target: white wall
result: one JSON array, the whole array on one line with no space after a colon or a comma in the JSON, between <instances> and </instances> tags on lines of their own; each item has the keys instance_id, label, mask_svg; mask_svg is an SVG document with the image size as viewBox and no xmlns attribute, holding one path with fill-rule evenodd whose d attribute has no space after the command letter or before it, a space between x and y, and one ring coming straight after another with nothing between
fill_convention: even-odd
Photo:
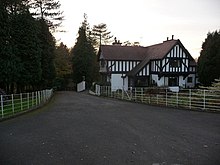
<instances>
[{"instance_id":1,"label":"white wall","mask_svg":"<svg viewBox=\"0 0 220 165\"><path fill-rule=\"evenodd\" d=\"M179 86L184 88L186 83L186 78L185 80L183 76L179 76Z\"/></svg>"},{"instance_id":2,"label":"white wall","mask_svg":"<svg viewBox=\"0 0 220 165\"><path fill-rule=\"evenodd\" d=\"M111 77L111 87L112 91L116 91L118 89L123 89L124 86L124 90L128 90L128 77L122 78L123 75L121 74L112 74Z\"/></svg>"},{"instance_id":3,"label":"white wall","mask_svg":"<svg viewBox=\"0 0 220 165\"><path fill-rule=\"evenodd\" d=\"M159 86L164 86L165 85L164 82L164 77L162 77L159 79L158 75L154 74L153 74L151 78L153 79L151 80L154 80L157 84L157 86L161 87Z\"/></svg>"}]
</instances>

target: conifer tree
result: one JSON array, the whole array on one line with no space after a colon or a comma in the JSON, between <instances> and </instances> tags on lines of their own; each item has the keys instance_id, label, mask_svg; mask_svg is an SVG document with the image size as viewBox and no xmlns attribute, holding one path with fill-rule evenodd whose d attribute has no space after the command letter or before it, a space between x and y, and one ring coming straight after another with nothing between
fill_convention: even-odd
<instances>
[{"instance_id":1,"label":"conifer tree","mask_svg":"<svg viewBox=\"0 0 220 165\"><path fill-rule=\"evenodd\" d=\"M79 83L80 82L85 78L85 79L89 86L93 83L92 82L96 80L97 76L96 53L89 36L88 37L89 32L88 34L89 27L88 26L87 19L86 16L82 24L82 25L79 29L78 33L78 37L75 45L71 52L73 57L73 79L75 83Z\"/></svg>"},{"instance_id":2,"label":"conifer tree","mask_svg":"<svg viewBox=\"0 0 220 165\"><path fill-rule=\"evenodd\" d=\"M8 92L11 85L12 84L18 80L18 74L20 69L19 60L16 56L15 53L13 44L13 40L11 36L12 28L10 24L10 15L9 15L7 10L6 10L8 7L8 3L1 1L0 2L0 48L0 76L1 74L0 83L0 87L5 89Z\"/></svg>"},{"instance_id":3,"label":"conifer tree","mask_svg":"<svg viewBox=\"0 0 220 165\"><path fill-rule=\"evenodd\" d=\"M113 41L111 39L114 37L110 34L112 33L107 30L107 25L103 23L99 23L101 24L95 25L93 26L92 33L91 33L93 36L96 42L96 47L101 45L102 44L108 44Z\"/></svg>"},{"instance_id":4,"label":"conifer tree","mask_svg":"<svg viewBox=\"0 0 220 165\"><path fill-rule=\"evenodd\" d=\"M37 24L33 17L31 15L28 10L26 10L16 15L15 14L12 20L13 32L11 36L13 39L14 44L13 42L15 53L17 58L19 58L20 62L15 65L21 65L21 69L19 74L19 78L16 84L23 88L31 85L32 87L37 85L39 82L41 78L42 73L41 66L41 51L39 45L40 43L37 34L37 28L38 30Z\"/></svg>"},{"instance_id":5,"label":"conifer tree","mask_svg":"<svg viewBox=\"0 0 220 165\"><path fill-rule=\"evenodd\" d=\"M38 21L38 38L40 41L39 48L40 46L41 52L41 63L42 75L41 82L40 84L41 88L52 87L53 81L55 78L56 74L54 62L55 54L55 40L51 33L50 32L47 23L43 20L42 19Z\"/></svg>"},{"instance_id":6,"label":"conifer tree","mask_svg":"<svg viewBox=\"0 0 220 165\"><path fill-rule=\"evenodd\" d=\"M29 3L32 8L34 12L33 13L35 16L37 18L45 21L51 30L54 31L61 25L62 21L64 18L63 13L60 9L61 5L59 1L60 0L28 0L31 2Z\"/></svg>"},{"instance_id":7,"label":"conifer tree","mask_svg":"<svg viewBox=\"0 0 220 165\"><path fill-rule=\"evenodd\" d=\"M202 45L202 50L198 59L198 72L199 80L202 84L206 86L210 86L215 79L219 79L220 77L220 35L220 31L216 31L212 33L208 33L207 37Z\"/></svg>"}]
</instances>

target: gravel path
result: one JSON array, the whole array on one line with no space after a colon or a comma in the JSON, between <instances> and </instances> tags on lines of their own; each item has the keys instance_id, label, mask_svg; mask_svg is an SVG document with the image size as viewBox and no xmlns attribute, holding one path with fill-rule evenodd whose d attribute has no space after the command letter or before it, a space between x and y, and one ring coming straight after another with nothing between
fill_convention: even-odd
<instances>
[{"instance_id":1,"label":"gravel path","mask_svg":"<svg viewBox=\"0 0 220 165\"><path fill-rule=\"evenodd\" d=\"M199 112L151 106L91 96L84 93L66 92L57 92L49 104L43 108L12 119L0 122L0 164L4 165L69 165L220 165L220 114Z\"/></svg>"}]
</instances>

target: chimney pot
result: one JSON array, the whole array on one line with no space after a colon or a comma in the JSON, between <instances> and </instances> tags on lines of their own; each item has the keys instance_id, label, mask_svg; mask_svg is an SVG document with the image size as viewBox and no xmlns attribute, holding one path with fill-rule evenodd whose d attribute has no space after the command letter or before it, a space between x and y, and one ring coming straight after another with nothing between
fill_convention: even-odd
<instances>
[{"instance_id":1,"label":"chimney pot","mask_svg":"<svg viewBox=\"0 0 220 165\"><path fill-rule=\"evenodd\" d=\"M167 42L169 39L169 37L167 37Z\"/></svg>"},{"instance_id":2,"label":"chimney pot","mask_svg":"<svg viewBox=\"0 0 220 165\"><path fill-rule=\"evenodd\" d=\"M174 35L172 35L172 41L174 39Z\"/></svg>"}]
</instances>

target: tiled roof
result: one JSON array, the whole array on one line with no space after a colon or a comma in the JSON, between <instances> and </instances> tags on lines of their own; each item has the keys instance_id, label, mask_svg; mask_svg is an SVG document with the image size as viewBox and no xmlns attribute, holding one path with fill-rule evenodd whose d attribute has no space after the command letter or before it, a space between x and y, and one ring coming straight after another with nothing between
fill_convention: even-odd
<instances>
[{"instance_id":1,"label":"tiled roof","mask_svg":"<svg viewBox=\"0 0 220 165\"><path fill-rule=\"evenodd\" d=\"M135 46L128 46L110 45L102 45L101 47L101 51L102 55L105 60L137 60L142 61L146 56L146 49L145 47Z\"/></svg>"},{"instance_id":2,"label":"tiled roof","mask_svg":"<svg viewBox=\"0 0 220 165\"><path fill-rule=\"evenodd\" d=\"M150 60L161 59L169 53L172 48L176 45L179 40L168 40L170 41L166 41L160 44L153 45L145 48L146 50L146 52L147 56L143 59L144 60L126 75L130 76L135 76L141 68L142 69Z\"/></svg>"},{"instance_id":3,"label":"tiled roof","mask_svg":"<svg viewBox=\"0 0 220 165\"><path fill-rule=\"evenodd\" d=\"M146 47L136 46L127 46L109 45L102 45L101 48L101 52L104 59L109 60L144 60L146 57L150 59L159 59L164 57L172 48L178 41L179 40L170 40L162 43Z\"/></svg>"}]
</instances>

